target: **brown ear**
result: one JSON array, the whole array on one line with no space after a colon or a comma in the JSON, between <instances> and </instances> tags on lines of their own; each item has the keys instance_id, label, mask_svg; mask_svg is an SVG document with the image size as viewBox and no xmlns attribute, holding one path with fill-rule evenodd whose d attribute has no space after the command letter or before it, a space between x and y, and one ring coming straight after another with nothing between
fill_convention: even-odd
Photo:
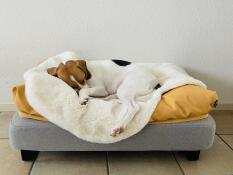
<instances>
[{"instance_id":1,"label":"brown ear","mask_svg":"<svg viewBox=\"0 0 233 175\"><path fill-rule=\"evenodd\" d=\"M84 71L78 66L77 67L77 62L73 60L70 60L66 62L67 71L70 73L71 76L72 74L76 81L77 81L81 84L84 84L86 77L86 75Z\"/></svg>"},{"instance_id":2,"label":"brown ear","mask_svg":"<svg viewBox=\"0 0 233 175\"><path fill-rule=\"evenodd\" d=\"M57 76L57 68L56 67L52 67L47 69L48 74L52 75L53 76Z\"/></svg>"},{"instance_id":3,"label":"brown ear","mask_svg":"<svg viewBox=\"0 0 233 175\"><path fill-rule=\"evenodd\" d=\"M79 90L80 90L80 88L78 84L74 81L72 80L70 76L71 76L67 69L67 67L62 63L60 63L57 69L57 74L58 78L62 79L63 81L67 83L67 84L73 88L75 88Z\"/></svg>"},{"instance_id":4,"label":"brown ear","mask_svg":"<svg viewBox=\"0 0 233 175\"><path fill-rule=\"evenodd\" d=\"M89 80L91 78L91 74L87 68L87 75L86 80Z\"/></svg>"},{"instance_id":5,"label":"brown ear","mask_svg":"<svg viewBox=\"0 0 233 175\"><path fill-rule=\"evenodd\" d=\"M88 69L87 70L86 61L84 60L77 60L76 62L78 67L85 73L85 79L87 80L91 78L91 75Z\"/></svg>"}]
</instances>

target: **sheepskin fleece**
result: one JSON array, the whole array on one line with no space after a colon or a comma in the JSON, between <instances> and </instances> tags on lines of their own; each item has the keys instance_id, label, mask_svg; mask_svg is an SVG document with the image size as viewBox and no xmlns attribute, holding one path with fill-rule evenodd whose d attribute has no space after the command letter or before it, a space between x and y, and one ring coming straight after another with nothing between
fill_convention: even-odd
<instances>
[{"instance_id":1,"label":"sheepskin fleece","mask_svg":"<svg viewBox=\"0 0 233 175\"><path fill-rule=\"evenodd\" d=\"M113 128L116 124L119 117L125 108L116 97L107 99L95 98L91 98L86 105L80 105L78 96L74 90L63 81L46 73L47 68L57 66L60 62L64 62L68 60L78 58L74 52L66 52L59 55L49 58L39 65L27 71L24 75L26 91L26 96L29 103L36 111L53 123L68 131L78 137L86 141L97 143L114 143L132 136L142 130L147 124L163 93L179 86L187 84L194 84L206 88L206 86L200 81L191 77L181 68L173 64L165 63L137 63L151 68L160 80L162 87L156 90L155 90L150 94L136 99L138 104L140 105L140 110L122 134L116 137L111 137L110 134Z\"/></svg>"}]
</instances>

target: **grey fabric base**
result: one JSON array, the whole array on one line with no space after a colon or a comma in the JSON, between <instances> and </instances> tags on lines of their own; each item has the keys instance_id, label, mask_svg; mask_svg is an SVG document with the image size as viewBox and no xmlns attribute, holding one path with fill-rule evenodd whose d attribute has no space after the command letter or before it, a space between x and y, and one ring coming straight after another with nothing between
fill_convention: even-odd
<instances>
[{"instance_id":1,"label":"grey fabric base","mask_svg":"<svg viewBox=\"0 0 233 175\"><path fill-rule=\"evenodd\" d=\"M10 126L10 143L13 148L17 149L26 150L49 151L146 151L155 150L168 151L172 150L176 151L195 150L201 150L209 148L213 143L215 131L215 122L211 116L206 119L197 121L172 124L149 124L139 133L129 138L119 142L111 144L97 144L84 141L76 137L70 133L49 122L42 122L34 120L22 118L16 113L12 119Z\"/></svg>"}]
</instances>

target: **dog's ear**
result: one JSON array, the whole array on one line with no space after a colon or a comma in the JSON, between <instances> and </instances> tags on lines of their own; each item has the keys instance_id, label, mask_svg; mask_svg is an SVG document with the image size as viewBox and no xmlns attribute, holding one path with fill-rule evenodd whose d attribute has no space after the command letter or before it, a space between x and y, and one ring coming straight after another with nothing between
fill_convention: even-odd
<instances>
[{"instance_id":1,"label":"dog's ear","mask_svg":"<svg viewBox=\"0 0 233 175\"><path fill-rule=\"evenodd\" d=\"M76 62L78 67L85 73L85 79L87 80L91 78L91 75L86 65L86 61L84 60L77 60Z\"/></svg>"},{"instance_id":2,"label":"dog's ear","mask_svg":"<svg viewBox=\"0 0 233 175\"><path fill-rule=\"evenodd\" d=\"M52 75L53 76L57 76L57 68L56 67L52 67L47 69L48 74Z\"/></svg>"},{"instance_id":3,"label":"dog's ear","mask_svg":"<svg viewBox=\"0 0 233 175\"><path fill-rule=\"evenodd\" d=\"M81 89L77 83L73 80L72 81L71 76L72 76L67 69L67 67L62 63L60 63L57 69L57 74L58 78L62 79L63 81L67 83L67 84L73 88L78 89L76 90L80 90Z\"/></svg>"},{"instance_id":4,"label":"dog's ear","mask_svg":"<svg viewBox=\"0 0 233 175\"><path fill-rule=\"evenodd\" d=\"M77 61L73 60L70 60L66 62L66 66L67 70L70 74L71 76L72 74L73 78L81 84L84 84L85 83L86 75L84 71L77 65Z\"/></svg>"}]
</instances>

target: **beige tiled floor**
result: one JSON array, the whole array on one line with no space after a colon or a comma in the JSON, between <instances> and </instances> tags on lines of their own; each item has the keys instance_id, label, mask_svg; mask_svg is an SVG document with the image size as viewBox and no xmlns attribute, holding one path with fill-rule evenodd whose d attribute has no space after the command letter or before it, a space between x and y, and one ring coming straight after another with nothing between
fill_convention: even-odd
<instances>
[{"instance_id":1,"label":"beige tiled floor","mask_svg":"<svg viewBox=\"0 0 233 175\"><path fill-rule=\"evenodd\" d=\"M32 162L25 162L21 161L20 152L15 150L12 150L9 145L8 140L9 139L0 139L0 175L27 175L29 172L31 168Z\"/></svg>"},{"instance_id":2,"label":"beige tiled floor","mask_svg":"<svg viewBox=\"0 0 233 175\"><path fill-rule=\"evenodd\" d=\"M39 156L34 164L33 169L32 167L31 175L84 175L105 175L107 171L106 160L106 154L103 152L49 152L43 152L39 154Z\"/></svg>"},{"instance_id":3,"label":"beige tiled floor","mask_svg":"<svg viewBox=\"0 0 233 175\"><path fill-rule=\"evenodd\" d=\"M222 138L222 140L232 148L233 151L233 135L220 135L220 138Z\"/></svg>"},{"instance_id":4,"label":"beige tiled floor","mask_svg":"<svg viewBox=\"0 0 233 175\"><path fill-rule=\"evenodd\" d=\"M91 174L112 175L138 175L136 174L176 175L233 175L233 111L214 111L211 115L215 118L217 125L217 133L213 147L205 151L201 151L200 160L192 162L193 161L187 161L183 154L176 152L175 153L169 152L97 152L41 152L35 162L25 162L21 161L20 155L19 151L12 150L9 145L8 140L8 126L13 112L4 112L0 113L0 175L61 175L76 175L83 174L87 175Z\"/></svg>"},{"instance_id":5,"label":"beige tiled floor","mask_svg":"<svg viewBox=\"0 0 233 175\"><path fill-rule=\"evenodd\" d=\"M177 159L186 175L198 175L202 174L207 175L229 175L233 174L233 151L217 136L216 135L214 144L211 149L206 150L201 152L200 156L199 161L194 162L188 161L184 158L184 156L179 153L175 154L177 158Z\"/></svg>"},{"instance_id":6,"label":"beige tiled floor","mask_svg":"<svg viewBox=\"0 0 233 175\"><path fill-rule=\"evenodd\" d=\"M161 175L182 175L182 173L180 169L178 164L176 162L172 153L170 152L118 152L109 152L108 154L109 166L109 174L114 175L146 175L156 174Z\"/></svg>"},{"instance_id":7,"label":"beige tiled floor","mask_svg":"<svg viewBox=\"0 0 233 175\"><path fill-rule=\"evenodd\" d=\"M13 112L4 112L0 113L0 138L8 138L8 128L11 117L13 114Z\"/></svg>"},{"instance_id":8,"label":"beige tiled floor","mask_svg":"<svg viewBox=\"0 0 233 175\"><path fill-rule=\"evenodd\" d=\"M211 113L211 114L214 118L217 124L216 131L217 134L233 134L233 111L214 111L212 112Z\"/></svg>"}]
</instances>

